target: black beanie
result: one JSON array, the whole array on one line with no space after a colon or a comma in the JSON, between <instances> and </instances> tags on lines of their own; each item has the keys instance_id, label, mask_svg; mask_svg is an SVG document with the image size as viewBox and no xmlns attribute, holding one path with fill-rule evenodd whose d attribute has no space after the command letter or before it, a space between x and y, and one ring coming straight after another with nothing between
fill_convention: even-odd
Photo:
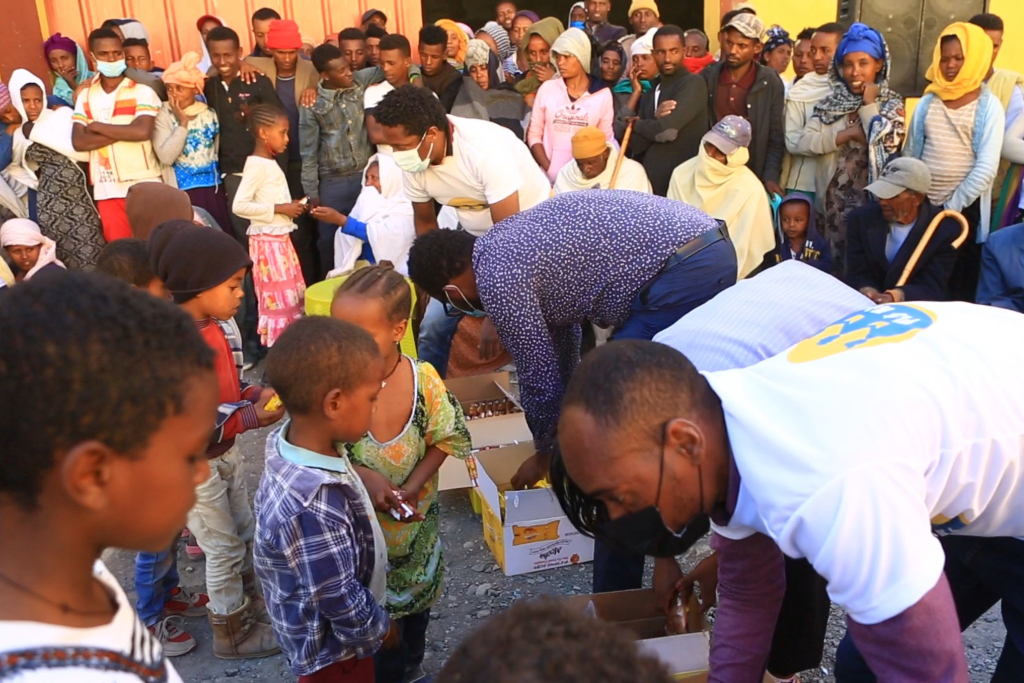
<instances>
[{"instance_id":1,"label":"black beanie","mask_svg":"<svg viewBox=\"0 0 1024 683\"><path fill-rule=\"evenodd\" d=\"M232 237L217 229L198 225L186 220L174 220L163 223L156 228L148 240L148 248L151 267L170 292L176 303L183 303L203 292L211 289L230 279L238 270L251 268L252 262L242 246Z\"/></svg>"}]
</instances>

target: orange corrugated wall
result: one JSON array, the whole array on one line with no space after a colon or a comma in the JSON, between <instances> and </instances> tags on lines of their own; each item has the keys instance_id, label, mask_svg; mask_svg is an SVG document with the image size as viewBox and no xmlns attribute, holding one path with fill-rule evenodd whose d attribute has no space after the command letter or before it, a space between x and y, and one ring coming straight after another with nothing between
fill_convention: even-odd
<instances>
[{"instance_id":1,"label":"orange corrugated wall","mask_svg":"<svg viewBox=\"0 0 1024 683\"><path fill-rule=\"evenodd\" d=\"M84 46L88 33L109 18L131 17L140 21L148 30L152 57L156 64L163 67L179 59L183 52L200 50L200 38L195 24L198 18L207 14L219 16L227 25L239 33L246 53L252 50L252 37L249 18L256 9L267 6L276 10L284 17L296 20L302 33L321 43L327 34L358 25L362 13L372 7L382 10L388 17L388 31L414 36L422 24L421 6L417 0L104 0L43 0L50 32L59 32L74 39Z\"/></svg>"}]
</instances>

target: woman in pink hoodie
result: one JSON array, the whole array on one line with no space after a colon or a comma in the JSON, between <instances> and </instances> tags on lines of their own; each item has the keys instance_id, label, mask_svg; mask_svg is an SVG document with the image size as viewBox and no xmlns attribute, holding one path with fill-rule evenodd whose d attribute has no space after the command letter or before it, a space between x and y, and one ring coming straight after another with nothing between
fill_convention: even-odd
<instances>
[{"instance_id":1,"label":"woman in pink hoodie","mask_svg":"<svg viewBox=\"0 0 1024 683\"><path fill-rule=\"evenodd\" d=\"M536 161L553 182L564 165L572 160L571 141L574 134L583 127L593 126L605 133L609 143L617 148L613 130L614 104L610 89L599 79L590 77L591 45L589 37L580 29L570 28L559 36L551 46L552 59L557 66L561 77L547 81L538 90L527 135L527 142Z\"/></svg>"}]
</instances>

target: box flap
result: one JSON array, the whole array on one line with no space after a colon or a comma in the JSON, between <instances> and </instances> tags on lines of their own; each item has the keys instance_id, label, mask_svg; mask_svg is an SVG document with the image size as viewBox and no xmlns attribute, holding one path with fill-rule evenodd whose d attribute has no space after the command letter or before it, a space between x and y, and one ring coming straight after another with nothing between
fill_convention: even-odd
<instances>
[{"instance_id":1,"label":"box flap","mask_svg":"<svg viewBox=\"0 0 1024 683\"><path fill-rule=\"evenodd\" d=\"M565 516L551 488L538 488L520 491L512 490L503 493L506 499L504 525L518 524L561 517Z\"/></svg>"},{"instance_id":2,"label":"box flap","mask_svg":"<svg viewBox=\"0 0 1024 683\"><path fill-rule=\"evenodd\" d=\"M520 413L473 420L466 420L466 425L470 434L473 448L478 449L519 444L533 441L532 433L526 420L525 413Z\"/></svg>"},{"instance_id":3,"label":"box flap","mask_svg":"<svg viewBox=\"0 0 1024 683\"><path fill-rule=\"evenodd\" d=\"M446 385L460 403L464 403L501 398L511 389L510 372L498 372L444 380Z\"/></svg>"},{"instance_id":4,"label":"box flap","mask_svg":"<svg viewBox=\"0 0 1024 683\"><path fill-rule=\"evenodd\" d=\"M646 639L638 641L638 645L641 651L655 656L668 666L669 670L675 674L686 674L706 671L709 667L709 657L710 641L708 632L697 633Z\"/></svg>"}]
</instances>

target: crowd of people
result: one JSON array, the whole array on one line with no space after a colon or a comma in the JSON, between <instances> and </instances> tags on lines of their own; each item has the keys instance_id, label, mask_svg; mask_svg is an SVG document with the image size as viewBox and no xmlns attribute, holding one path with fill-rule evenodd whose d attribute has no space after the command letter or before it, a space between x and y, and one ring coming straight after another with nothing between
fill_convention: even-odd
<instances>
[{"instance_id":1,"label":"crowd of people","mask_svg":"<svg viewBox=\"0 0 1024 683\"><path fill-rule=\"evenodd\" d=\"M409 36L389 32L386 13L371 8L356 26L316 40L268 7L251 15L252 50L216 15L197 18L202 49L160 67L152 61L146 28L135 19L108 19L80 45L58 32L41 46L52 72L14 71L0 88L0 366L9 376L0 446L0 525L9 540L31 546L19 566L0 561L0 646L15 674L61 665L149 675L197 647L182 618L207 616L218 658L255 658L283 652L300 681L420 682L430 610L444 588L437 473L447 457L469 457L472 446L461 407L444 385L454 338L476 317L480 361L511 354L536 451L511 482L521 489L549 476L573 523L596 536L594 592L640 588L645 555L677 556L709 528L673 507L673 525L659 511L663 475L626 503L607 497L628 446L610 426L663 413L636 384L641 376L695 410L714 393L741 407L743 382L700 389L690 366L647 345L653 339L685 352L702 372L746 367L785 349L837 319L873 305L956 300L1024 312L1024 75L994 67L1005 29L999 16L985 13L943 28L933 50L927 88L908 120L904 94L891 88L892 56L883 33L868 25L831 23L790 33L744 6L722 16L716 52L702 30L663 24L655 0L632 0L629 28L609 24L610 0L575 3L566 21L499 1L494 19L478 29L444 18ZM845 575L791 540L776 566L790 584L763 584L787 609L756 606L759 625L778 621L775 641L744 628L736 591L723 595L711 680L792 679L820 662L830 596L860 621L843 643L846 681L903 671L882 650L898 632L930 662L925 680L957 680L961 659L937 656L904 620L886 630L864 627L904 616L921 603L900 598L881 608L855 592L869 589ZM110 546L136 548L136 607L143 634L95 549ZM266 468L251 507L236 437L281 422L266 440ZM739 450L735 462L715 459L714 502L736 507L737 470L756 487L769 479ZM717 560L684 579L674 561L658 562L654 587L667 607L667 587L715 583ZM207 559L204 594L179 586L176 557L182 538ZM1007 620L1006 681L1022 671L1021 624ZM807 327L772 332L768 316L797 301ZM329 316L306 316L306 295L326 280L333 286ZM667 414L660 443L692 449L697 436ZM711 335L725 313L772 344ZM655 522L606 518L655 493ZM743 508L745 524L777 540L797 533ZM746 364L715 360L713 344L760 349ZM80 649L48 624L103 631ZM609 463L601 477L583 467L582 443ZM606 399L598 375L646 412ZM262 362L264 386L245 383L241 374ZM453 661L449 680L470 680L463 664ZM775 437L742 424L752 444ZM738 554L720 542L723 571ZM399 350L415 336L418 359ZM592 352L608 330L616 342ZM68 559L48 567L47 551Z\"/></svg>"}]
</instances>

